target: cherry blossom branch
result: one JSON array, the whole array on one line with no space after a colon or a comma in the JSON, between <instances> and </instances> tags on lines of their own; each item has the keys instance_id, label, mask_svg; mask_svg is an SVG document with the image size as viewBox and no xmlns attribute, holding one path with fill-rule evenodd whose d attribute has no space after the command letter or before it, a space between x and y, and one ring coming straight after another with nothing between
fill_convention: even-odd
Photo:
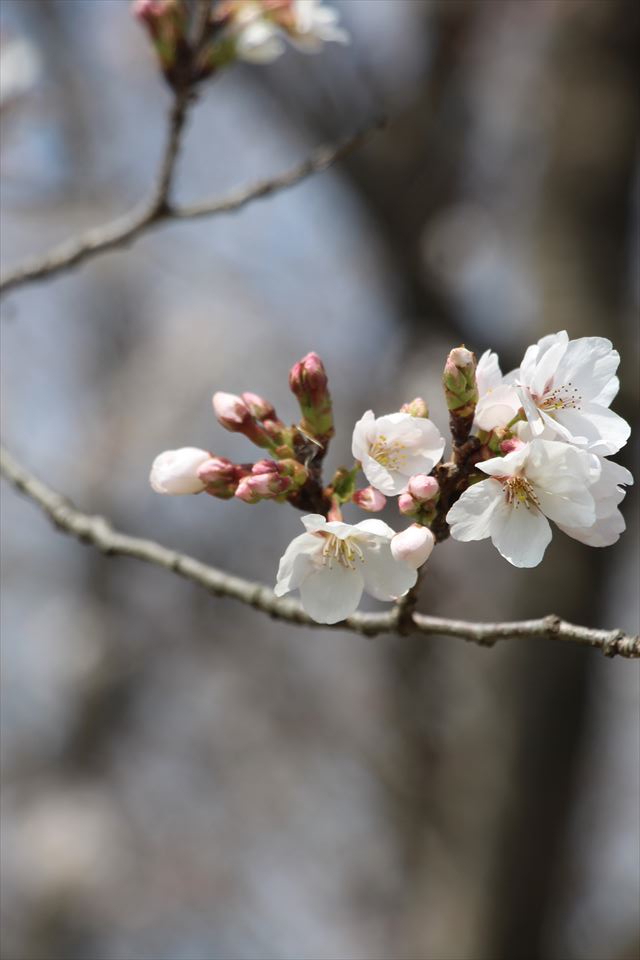
<instances>
[{"instance_id":1,"label":"cherry blossom branch","mask_svg":"<svg viewBox=\"0 0 640 960\"><path fill-rule=\"evenodd\" d=\"M168 137L157 186L149 200L108 224L91 229L78 238L73 238L58 245L42 255L35 257L5 273L0 282L0 295L29 283L44 280L110 250L128 245L141 235L167 222L189 220L235 212L254 201L292 187L315 174L325 171L361 145L376 131L383 127L385 121L379 118L341 143L318 147L307 159L281 174L258 181L247 187L234 191L222 199L210 199L188 205L175 205L170 202L170 193L180 148L181 137L192 96L189 90L177 92L171 112Z\"/></svg>"},{"instance_id":2,"label":"cherry blossom branch","mask_svg":"<svg viewBox=\"0 0 640 960\"><path fill-rule=\"evenodd\" d=\"M164 568L220 596L231 597L278 620L311 627L321 626L311 619L296 601L278 597L267 587L229 574L155 542L119 532L103 517L84 513L32 474L4 449L0 447L0 471L15 488L37 504L60 530L96 547L105 554L127 556ZM409 604L400 603L386 613L358 613L334 627L370 636L386 633L405 633L409 630L426 635L454 636L484 646L490 646L502 639L542 638L565 640L597 648L609 657L617 655L631 659L640 658L640 637L628 635L619 630L600 630L571 624L553 615L531 620L496 623L481 623L427 616L412 610L413 596Z\"/></svg>"}]
</instances>

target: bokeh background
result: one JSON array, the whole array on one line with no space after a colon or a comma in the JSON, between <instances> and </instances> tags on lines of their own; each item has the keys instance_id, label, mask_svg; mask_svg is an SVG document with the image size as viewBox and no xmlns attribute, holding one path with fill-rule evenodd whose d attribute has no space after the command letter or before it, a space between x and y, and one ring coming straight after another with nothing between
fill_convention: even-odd
<instances>
[{"instance_id":1,"label":"bokeh background","mask_svg":"<svg viewBox=\"0 0 640 960\"><path fill-rule=\"evenodd\" d=\"M56 533L32 505L3 485L2 782L2 956L12 960L634 960L640 951L640 669L567 644L522 640L483 650L450 638L375 638L287 627L135 561L107 558ZM437 423L446 424L438 380L447 350L458 344L499 350L504 370L516 365L527 344L552 331L609 336L622 354L619 412L633 419L638 404L638 102L635 87L640 7L625 0L345 0L338 5L354 43L310 58L291 50L271 67L236 66L205 87L189 124L176 187L182 201L218 194L289 167L319 143L345 136L384 110L389 129L332 171L226 218L167 227L66 275L13 293L1 304L5 441L33 470L90 512L105 512L121 528L165 542L239 574L272 583L283 547L301 530L298 514L284 506L154 496L146 483L150 462L163 449L194 444L245 461L253 448L216 425L209 400L214 390L254 390L270 397L286 420L296 413L285 379L290 365L311 348L320 352L329 370L338 426L329 466L348 459L352 424L368 406L381 414L422 393ZM88 226L107 221L150 192L164 138L169 96L126 0L2 0L2 253L5 267ZM501 620L555 612L577 622L638 631L638 497L632 489L623 506L629 530L617 546L598 552L557 534L539 569L511 569L487 542L441 545L430 562L419 603L424 612ZM638 474L629 445L618 458Z\"/></svg>"}]
</instances>

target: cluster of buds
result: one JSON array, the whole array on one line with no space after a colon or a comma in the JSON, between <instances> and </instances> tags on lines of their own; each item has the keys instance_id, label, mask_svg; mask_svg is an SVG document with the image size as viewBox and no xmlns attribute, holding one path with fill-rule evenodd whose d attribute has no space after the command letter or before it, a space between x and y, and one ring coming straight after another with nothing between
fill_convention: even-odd
<instances>
[{"instance_id":1,"label":"cluster of buds","mask_svg":"<svg viewBox=\"0 0 640 960\"><path fill-rule=\"evenodd\" d=\"M318 52L325 42L349 43L348 33L338 26L338 14L317 0L208 0L209 8L202 17L202 6L183 0L133 0L133 13L148 30L164 75L170 85L176 89L188 87L210 76L218 70L239 59L255 63L267 63L279 57L285 50L284 37L304 52Z\"/></svg>"},{"instance_id":2,"label":"cluster of buds","mask_svg":"<svg viewBox=\"0 0 640 960\"><path fill-rule=\"evenodd\" d=\"M422 474L417 474L410 479L405 492L398 497L398 510L405 516L411 517L418 523L427 524L432 521L440 494L439 484L434 476Z\"/></svg>"},{"instance_id":3,"label":"cluster of buds","mask_svg":"<svg viewBox=\"0 0 640 960\"><path fill-rule=\"evenodd\" d=\"M286 500L290 494L294 494L304 485L308 477L308 472L303 465L292 459L286 459L278 461L263 459L252 465L251 472L241 479L235 492L235 496L247 503L253 504L266 499Z\"/></svg>"},{"instance_id":4,"label":"cluster of buds","mask_svg":"<svg viewBox=\"0 0 640 960\"><path fill-rule=\"evenodd\" d=\"M220 424L230 432L242 433L254 444L268 450L279 457L288 457L293 455L294 430L287 427L278 417L272 404L255 393L245 392L240 396L223 392L216 392L213 397L213 409Z\"/></svg>"},{"instance_id":5,"label":"cluster of buds","mask_svg":"<svg viewBox=\"0 0 640 960\"><path fill-rule=\"evenodd\" d=\"M343 478L342 497L338 488L323 490L319 478L319 469L333 431L328 381L321 359L315 354L309 354L292 368L290 382L302 408L301 423L288 426L279 418L272 403L254 392L245 392L240 395L217 391L212 398L213 410L220 424L229 431L242 434L259 448L268 451L270 457L251 464L238 464L199 448L187 447L162 453L154 461L150 476L151 487L158 493L173 495L195 494L204 492L221 499L235 498L251 504L264 500L288 501L297 506L325 509L335 491L337 504L350 498L355 486L355 473L346 471L338 472Z\"/></svg>"}]
</instances>

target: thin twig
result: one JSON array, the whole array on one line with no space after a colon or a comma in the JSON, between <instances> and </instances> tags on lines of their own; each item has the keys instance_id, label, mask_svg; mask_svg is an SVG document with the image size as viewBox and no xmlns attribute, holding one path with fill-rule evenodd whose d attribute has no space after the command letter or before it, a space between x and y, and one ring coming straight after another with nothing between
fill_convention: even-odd
<instances>
[{"instance_id":1,"label":"thin twig","mask_svg":"<svg viewBox=\"0 0 640 960\"><path fill-rule=\"evenodd\" d=\"M278 597L267 587L229 574L150 540L134 537L115 530L105 518L81 512L64 497L39 480L4 449L0 447L0 471L13 486L37 504L60 530L96 547L105 554L128 556L169 570L217 595L234 598L274 618L294 624L314 627L318 626L294 600ZM500 639L551 638L570 641L600 649L607 656L619 655L631 659L640 658L640 637L627 635L620 630L600 630L571 624L554 616L508 623L480 623L429 616L411 612L411 630L426 635L441 635L458 637L487 647ZM370 636L386 633L397 633L405 627L398 621L403 613L397 605L385 614L358 613L334 627Z\"/></svg>"},{"instance_id":2,"label":"thin twig","mask_svg":"<svg viewBox=\"0 0 640 960\"><path fill-rule=\"evenodd\" d=\"M248 187L233 192L225 197L182 206L171 204L169 196L182 132L189 103L189 93L177 97L172 110L169 136L157 187L150 200L108 224L89 230L80 237L63 242L47 252L9 270L0 281L0 295L29 283L46 279L107 251L130 244L142 234L167 222L193 219L229 213L239 210L251 202L296 185L312 175L326 170L362 144L377 130L383 126L383 120L377 120L366 128L337 144L319 147L305 160L282 174L256 182Z\"/></svg>"}]
</instances>

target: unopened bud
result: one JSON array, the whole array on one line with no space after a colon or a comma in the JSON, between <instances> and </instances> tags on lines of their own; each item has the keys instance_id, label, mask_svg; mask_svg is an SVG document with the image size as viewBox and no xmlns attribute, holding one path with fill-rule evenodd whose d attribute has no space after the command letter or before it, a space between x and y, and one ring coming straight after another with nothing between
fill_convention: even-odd
<instances>
[{"instance_id":1,"label":"unopened bud","mask_svg":"<svg viewBox=\"0 0 640 960\"><path fill-rule=\"evenodd\" d=\"M285 426L283 422L277 419L265 419L261 425L263 431L268 436L274 453L281 457L286 457L293 452L293 428Z\"/></svg>"},{"instance_id":2,"label":"unopened bud","mask_svg":"<svg viewBox=\"0 0 640 960\"><path fill-rule=\"evenodd\" d=\"M400 495L398 499L398 506L400 513L406 516L415 516L420 510L420 504L412 497L410 493L406 492Z\"/></svg>"},{"instance_id":3,"label":"unopened bud","mask_svg":"<svg viewBox=\"0 0 640 960\"><path fill-rule=\"evenodd\" d=\"M198 477L206 486L206 493L221 499L230 499L234 495L240 479L248 473L247 469L236 464L224 457L213 456L202 464L197 471Z\"/></svg>"},{"instance_id":4,"label":"unopened bud","mask_svg":"<svg viewBox=\"0 0 640 960\"><path fill-rule=\"evenodd\" d=\"M504 455L514 452L523 448L526 444L515 436L500 443L500 450Z\"/></svg>"},{"instance_id":5,"label":"unopened bud","mask_svg":"<svg viewBox=\"0 0 640 960\"><path fill-rule=\"evenodd\" d=\"M233 432L240 432L251 418L251 414L246 404L241 397L228 393L219 391L214 394L212 401L215 414L222 426Z\"/></svg>"},{"instance_id":6,"label":"unopened bud","mask_svg":"<svg viewBox=\"0 0 640 960\"><path fill-rule=\"evenodd\" d=\"M240 479L234 496L249 503L254 503L264 499L273 499L287 493L293 493L306 482L308 474L304 466L291 459L278 461L264 459L254 464L251 469L251 474Z\"/></svg>"},{"instance_id":7,"label":"unopened bud","mask_svg":"<svg viewBox=\"0 0 640 960\"><path fill-rule=\"evenodd\" d=\"M267 420L278 420L274 406L269 401L254 393L250 392L243 392L241 396L242 401L244 401L252 416L259 421Z\"/></svg>"},{"instance_id":8,"label":"unopened bud","mask_svg":"<svg viewBox=\"0 0 640 960\"><path fill-rule=\"evenodd\" d=\"M273 446L273 442L264 429L260 426L252 415L247 405L242 398L235 395L219 391L214 394L212 402L215 415L222 426L229 431L242 433L258 446L269 448Z\"/></svg>"},{"instance_id":9,"label":"unopened bud","mask_svg":"<svg viewBox=\"0 0 640 960\"><path fill-rule=\"evenodd\" d=\"M281 477L276 473L245 476L241 479L235 491L235 496L245 502L253 504L265 499L272 499L286 492L291 487L291 481L287 478Z\"/></svg>"},{"instance_id":10,"label":"unopened bud","mask_svg":"<svg viewBox=\"0 0 640 960\"><path fill-rule=\"evenodd\" d=\"M160 65L169 84L175 86L187 79L190 68L191 52L188 37L189 12L185 0L134 0L132 11L135 17L146 26L152 40Z\"/></svg>"},{"instance_id":11,"label":"unopened bud","mask_svg":"<svg viewBox=\"0 0 640 960\"><path fill-rule=\"evenodd\" d=\"M408 484L407 491L413 499L419 503L423 503L435 499L439 493L439 485L435 477L422 474L411 477Z\"/></svg>"},{"instance_id":12,"label":"unopened bud","mask_svg":"<svg viewBox=\"0 0 640 960\"><path fill-rule=\"evenodd\" d=\"M393 557L397 560L405 563L416 569L422 565L429 557L435 544L435 537L429 528L418 524L413 524L406 529L398 533L392 538L390 546Z\"/></svg>"},{"instance_id":13,"label":"unopened bud","mask_svg":"<svg viewBox=\"0 0 640 960\"><path fill-rule=\"evenodd\" d=\"M428 418L429 414L429 410L425 400L417 396L415 399L408 403L403 404L399 412L407 413L412 416L422 418Z\"/></svg>"},{"instance_id":14,"label":"unopened bud","mask_svg":"<svg viewBox=\"0 0 640 960\"><path fill-rule=\"evenodd\" d=\"M303 416L301 423L302 430L326 445L334 432L331 397L328 388L328 379L322 361L316 353L311 352L293 366L289 375L289 387L298 399Z\"/></svg>"},{"instance_id":15,"label":"unopened bud","mask_svg":"<svg viewBox=\"0 0 640 960\"><path fill-rule=\"evenodd\" d=\"M166 13L167 7L171 5L172 0L142 0L134 0L132 7L132 12L135 17L141 20L151 22L156 20Z\"/></svg>"},{"instance_id":16,"label":"unopened bud","mask_svg":"<svg viewBox=\"0 0 640 960\"><path fill-rule=\"evenodd\" d=\"M298 488L304 485L308 478L309 474L306 468L300 463L292 458L286 458L277 461L277 467L279 475L287 478L291 480L293 488Z\"/></svg>"},{"instance_id":17,"label":"unopened bud","mask_svg":"<svg viewBox=\"0 0 640 960\"><path fill-rule=\"evenodd\" d=\"M448 409L455 412L460 416L465 416L473 411L478 400L478 393L476 381L476 359L474 354L463 346L454 349L450 352L445 365L443 376L443 381Z\"/></svg>"},{"instance_id":18,"label":"unopened bud","mask_svg":"<svg viewBox=\"0 0 640 960\"><path fill-rule=\"evenodd\" d=\"M163 452L157 456L153 462L149 478L151 486L155 492L166 495L179 495L194 494L202 492L206 486L198 474L200 466L211 458L210 452L197 448L188 447Z\"/></svg>"},{"instance_id":19,"label":"unopened bud","mask_svg":"<svg viewBox=\"0 0 640 960\"><path fill-rule=\"evenodd\" d=\"M386 506L386 497L378 490L369 486L369 487L357 491L353 494L352 501L361 508L369 512L379 512Z\"/></svg>"}]
</instances>

